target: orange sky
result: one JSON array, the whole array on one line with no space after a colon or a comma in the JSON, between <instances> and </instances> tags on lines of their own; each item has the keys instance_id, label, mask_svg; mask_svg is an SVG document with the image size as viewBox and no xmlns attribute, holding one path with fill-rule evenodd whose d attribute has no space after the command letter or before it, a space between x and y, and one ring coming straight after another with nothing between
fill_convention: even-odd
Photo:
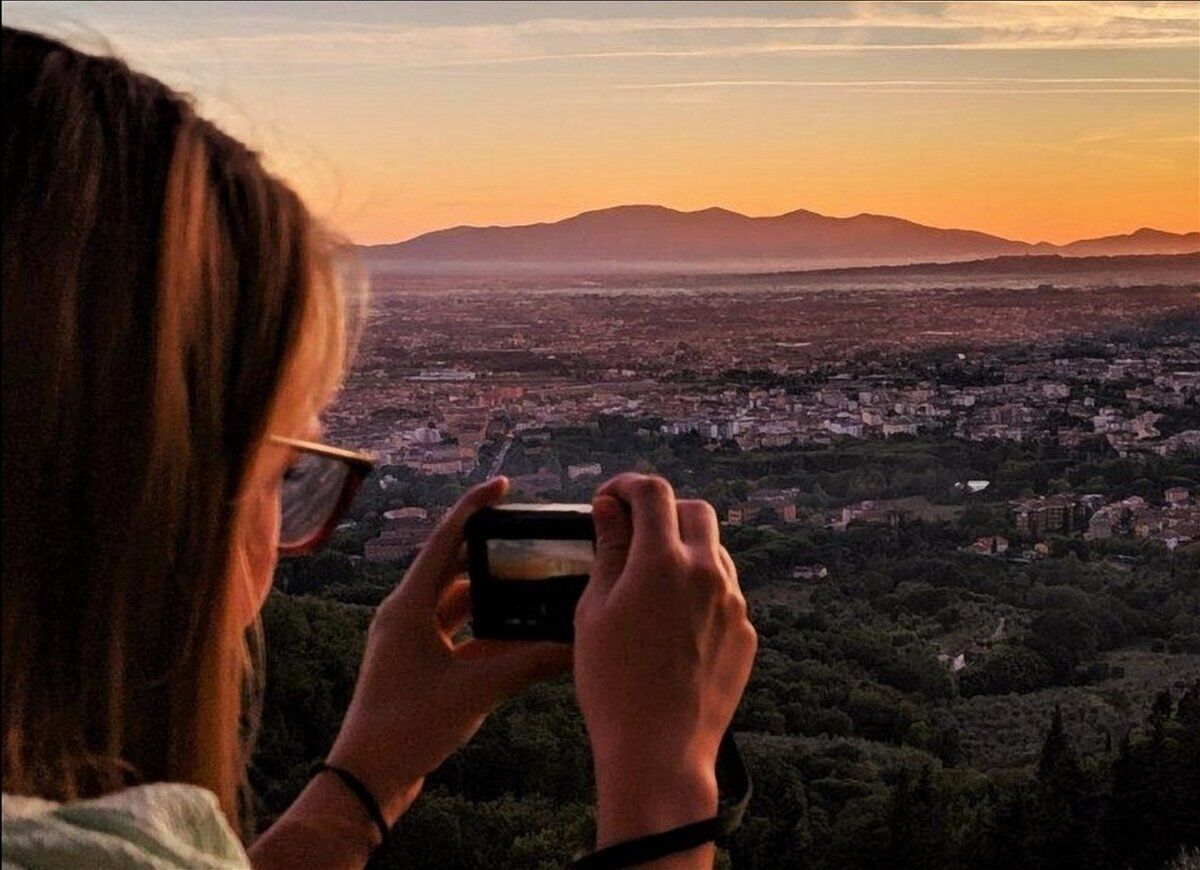
<instances>
[{"instance_id":1,"label":"orange sky","mask_svg":"<svg viewBox=\"0 0 1200 870\"><path fill-rule=\"evenodd\" d=\"M133 64L195 94L206 112L260 148L321 214L358 242L385 242L456 224L507 224L559 219L584 210L625 203L657 203L688 210L718 205L757 216L804 208L833 215L873 212L1033 241L1062 242L1149 226L1176 231L1200 230L1200 3L561 3L419 4L153 3L5 3L4 23L52 32L93 50L104 37Z\"/></svg>"}]
</instances>

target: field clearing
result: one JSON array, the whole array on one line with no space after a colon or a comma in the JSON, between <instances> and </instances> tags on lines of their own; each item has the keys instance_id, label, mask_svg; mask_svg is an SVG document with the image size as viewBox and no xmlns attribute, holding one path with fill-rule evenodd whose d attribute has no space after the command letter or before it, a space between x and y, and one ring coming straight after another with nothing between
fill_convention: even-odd
<instances>
[{"instance_id":1,"label":"field clearing","mask_svg":"<svg viewBox=\"0 0 1200 870\"><path fill-rule=\"evenodd\" d=\"M955 521L966 509L966 505L943 505L935 504L922 495L899 498L874 501L874 511L896 511L904 513L916 519L933 522L948 521Z\"/></svg>"},{"instance_id":2,"label":"field clearing","mask_svg":"<svg viewBox=\"0 0 1200 870\"><path fill-rule=\"evenodd\" d=\"M1167 686L1178 690L1200 678L1200 655L1153 653L1129 648L1105 655L1106 662L1125 667L1125 675L1090 686L1056 687L1032 693L977 697L955 701L946 711L961 729L962 744L971 764L981 768L1019 766L1035 760L1056 705L1062 707L1065 727L1080 753L1115 751L1122 737L1133 724L1142 722L1156 693Z\"/></svg>"}]
</instances>

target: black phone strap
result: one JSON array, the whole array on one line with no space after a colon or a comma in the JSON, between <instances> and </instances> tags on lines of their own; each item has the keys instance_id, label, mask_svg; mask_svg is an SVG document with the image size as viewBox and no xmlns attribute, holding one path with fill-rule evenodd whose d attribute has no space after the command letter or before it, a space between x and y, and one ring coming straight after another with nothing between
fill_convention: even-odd
<instances>
[{"instance_id":1,"label":"black phone strap","mask_svg":"<svg viewBox=\"0 0 1200 870\"><path fill-rule=\"evenodd\" d=\"M716 768L719 789L736 796L719 810L716 816L666 831L610 845L575 860L569 866L570 870L605 870L635 866L672 854L689 850L708 842L720 842L740 826L752 793L752 780L731 730L727 730L723 736L717 753Z\"/></svg>"}]
</instances>

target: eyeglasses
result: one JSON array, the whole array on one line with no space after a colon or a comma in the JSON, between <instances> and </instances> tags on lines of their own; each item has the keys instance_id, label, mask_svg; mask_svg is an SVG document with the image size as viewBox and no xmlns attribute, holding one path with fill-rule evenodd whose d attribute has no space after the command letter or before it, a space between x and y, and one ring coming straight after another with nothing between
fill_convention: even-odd
<instances>
[{"instance_id":1,"label":"eyeglasses","mask_svg":"<svg viewBox=\"0 0 1200 870\"><path fill-rule=\"evenodd\" d=\"M295 555L314 552L326 543L366 477L374 466L374 459L369 455L326 445L280 436L270 436L270 442L294 451L298 454L285 473L281 489L281 529L278 550L283 555Z\"/></svg>"}]
</instances>

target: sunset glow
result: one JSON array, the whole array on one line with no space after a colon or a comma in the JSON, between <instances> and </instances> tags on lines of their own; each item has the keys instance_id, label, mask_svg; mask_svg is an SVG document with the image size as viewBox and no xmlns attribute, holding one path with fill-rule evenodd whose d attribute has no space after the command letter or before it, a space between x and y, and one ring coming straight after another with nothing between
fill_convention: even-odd
<instances>
[{"instance_id":1,"label":"sunset glow","mask_svg":"<svg viewBox=\"0 0 1200 870\"><path fill-rule=\"evenodd\" d=\"M806 208L829 215L890 214L937 226L964 227L1028 241L1062 242L1153 227L1180 232L1200 229L1200 3L498 3L476 4L196 3L11 3L3 3L4 23L63 36L85 49L104 50L104 39L130 63L196 95L204 111L255 146L336 226L359 243L388 242L456 224L512 224L559 219L584 210L627 203L655 203L688 210L717 205L756 216Z\"/></svg>"}]
</instances>

